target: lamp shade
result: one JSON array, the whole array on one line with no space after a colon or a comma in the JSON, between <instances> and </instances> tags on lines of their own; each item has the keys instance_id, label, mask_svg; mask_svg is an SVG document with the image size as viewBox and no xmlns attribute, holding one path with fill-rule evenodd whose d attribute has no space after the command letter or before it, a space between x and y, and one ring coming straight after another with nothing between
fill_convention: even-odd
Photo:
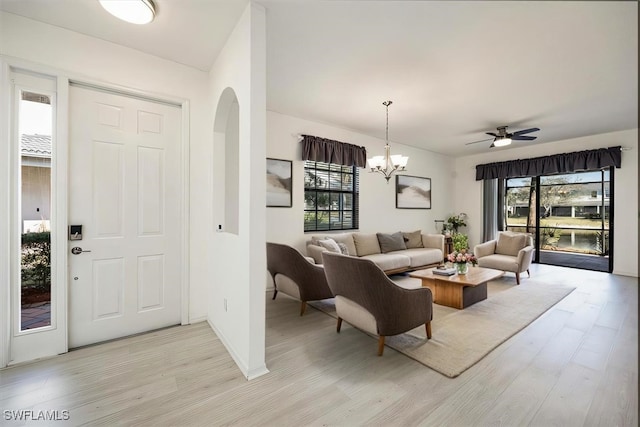
<instances>
[{"instance_id":1,"label":"lamp shade","mask_svg":"<svg viewBox=\"0 0 640 427\"><path fill-rule=\"evenodd\" d=\"M116 17L127 22L140 25L152 22L155 16L155 6L152 0L99 0L102 7L111 14Z\"/></svg>"},{"instance_id":2,"label":"lamp shade","mask_svg":"<svg viewBox=\"0 0 640 427\"><path fill-rule=\"evenodd\" d=\"M385 165L385 160L384 156L375 156L369 159L368 160L368 164L370 169L383 168Z\"/></svg>"},{"instance_id":3,"label":"lamp shade","mask_svg":"<svg viewBox=\"0 0 640 427\"><path fill-rule=\"evenodd\" d=\"M391 155L391 162L393 166L399 169L401 169L405 168L408 161L408 157L407 156L397 155Z\"/></svg>"}]
</instances>

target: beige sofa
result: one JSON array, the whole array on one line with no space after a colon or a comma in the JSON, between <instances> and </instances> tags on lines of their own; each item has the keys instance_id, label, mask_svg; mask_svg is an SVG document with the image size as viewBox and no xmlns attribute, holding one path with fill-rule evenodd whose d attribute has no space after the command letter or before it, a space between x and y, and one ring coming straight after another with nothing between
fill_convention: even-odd
<instances>
[{"instance_id":1,"label":"beige sofa","mask_svg":"<svg viewBox=\"0 0 640 427\"><path fill-rule=\"evenodd\" d=\"M368 233L352 232L335 234L315 235L307 243L307 254L314 259L317 264L322 264L322 253L328 251L371 260L387 274L392 274L424 268L437 265L444 260L444 236L440 234L424 234L419 230L412 232L397 232L392 234L382 233ZM332 245L332 240L337 246Z\"/></svg>"}]
</instances>

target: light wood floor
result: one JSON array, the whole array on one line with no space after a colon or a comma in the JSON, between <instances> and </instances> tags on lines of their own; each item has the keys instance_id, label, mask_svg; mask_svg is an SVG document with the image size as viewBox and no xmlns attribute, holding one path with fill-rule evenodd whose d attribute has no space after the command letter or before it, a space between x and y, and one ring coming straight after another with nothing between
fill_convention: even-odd
<instances>
[{"instance_id":1,"label":"light wood floor","mask_svg":"<svg viewBox=\"0 0 640 427\"><path fill-rule=\"evenodd\" d=\"M344 324L340 334L335 334L335 320L312 308L300 319L297 304L285 298L267 299L266 358L270 373L252 381L246 381L206 323L172 328L73 351L65 355L0 371L0 410L69 410L70 421L48 424L135 425L407 425L446 426L498 425L569 426L638 426L638 279L541 265L532 266L533 278L575 284L578 289L515 337L502 345L473 367L455 379L447 378L387 347L383 357L376 357L376 340ZM7 421L3 412L0 424L9 426L21 424Z\"/></svg>"}]
</instances>

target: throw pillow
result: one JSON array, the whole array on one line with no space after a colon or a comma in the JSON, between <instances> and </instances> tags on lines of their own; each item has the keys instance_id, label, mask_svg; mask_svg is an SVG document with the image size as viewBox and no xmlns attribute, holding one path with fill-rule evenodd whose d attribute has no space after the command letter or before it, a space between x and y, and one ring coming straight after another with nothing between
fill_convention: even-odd
<instances>
[{"instance_id":1,"label":"throw pillow","mask_svg":"<svg viewBox=\"0 0 640 427\"><path fill-rule=\"evenodd\" d=\"M330 236L326 235L315 235L310 238L313 240L323 240L327 238L331 238L338 243L343 243L346 245L347 249L349 255L354 255L357 253L356 249L352 235L354 233L332 233Z\"/></svg>"},{"instance_id":2,"label":"throw pillow","mask_svg":"<svg viewBox=\"0 0 640 427\"><path fill-rule=\"evenodd\" d=\"M344 255L350 255L347 247L346 244L345 244L341 242L337 242L338 247L340 248L340 252Z\"/></svg>"},{"instance_id":3,"label":"throw pillow","mask_svg":"<svg viewBox=\"0 0 640 427\"><path fill-rule=\"evenodd\" d=\"M519 251L526 246L526 242L527 236L524 234L512 234L503 232L499 234L498 239L496 244L496 248L495 253L504 255L517 256Z\"/></svg>"},{"instance_id":4,"label":"throw pillow","mask_svg":"<svg viewBox=\"0 0 640 427\"><path fill-rule=\"evenodd\" d=\"M377 237L382 253L385 253L394 251L407 249L402 232L398 232L391 234L377 233Z\"/></svg>"},{"instance_id":5,"label":"throw pillow","mask_svg":"<svg viewBox=\"0 0 640 427\"><path fill-rule=\"evenodd\" d=\"M312 237L310 244L316 246L323 247L325 246L321 245L320 241L325 240L332 240L336 242L340 250L340 253L344 255L350 255L350 252L348 246L344 243L339 240L339 239L341 235L337 235L333 238L325 237L321 238L317 237Z\"/></svg>"},{"instance_id":6,"label":"throw pillow","mask_svg":"<svg viewBox=\"0 0 640 427\"><path fill-rule=\"evenodd\" d=\"M354 233L353 237L357 253L357 256L361 257L366 255L377 254L381 253L379 242L377 238L376 234Z\"/></svg>"},{"instance_id":7,"label":"throw pillow","mask_svg":"<svg viewBox=\"0 0 640 427\"><path fill-rule=\"evenodd\" d=\"M321 240L325 240L328 238L326 237L312 237L311 240L311 244L317 246L321 246L320 242Z\"/></svg>"},{"instance_id":8,"label":"throw pillow","mask_svg":"<svg viewBox=\"0 0 640 427\"><path fill-rule=\"evenodd\" d=\"M403 232L404 241L407 249L414 248L423 248L422 234L420 230L410 232Z\"/></svg>"},{"instance_id":9,"label":"throw pillow","mask_svg":"<svg viewBox=\"0 0 640 427\"><path fill-rule=\"evenodd\" d=\"M338 245L335 240L329 238L322 240L318 240L319 245L327 249L328 251L336 253L341 253L340 247Z\"/></svg>"}]
</instances>

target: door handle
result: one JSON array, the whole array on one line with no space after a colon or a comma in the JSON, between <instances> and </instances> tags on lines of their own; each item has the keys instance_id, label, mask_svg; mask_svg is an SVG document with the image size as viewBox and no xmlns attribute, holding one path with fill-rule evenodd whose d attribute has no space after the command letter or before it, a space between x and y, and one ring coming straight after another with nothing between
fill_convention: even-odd
<instances>
[{"instance_id":1,"label":"door handle","mask_svg":"<svg viewBox=\"0 0 640 427\"><path fill-rule=\"evenodd\" d=\"M77 255L84 252L91 252L91 250L84 250L80 247L74 247L71 249L71 253L75 255Z\"/></svg>"}]
</instances>

